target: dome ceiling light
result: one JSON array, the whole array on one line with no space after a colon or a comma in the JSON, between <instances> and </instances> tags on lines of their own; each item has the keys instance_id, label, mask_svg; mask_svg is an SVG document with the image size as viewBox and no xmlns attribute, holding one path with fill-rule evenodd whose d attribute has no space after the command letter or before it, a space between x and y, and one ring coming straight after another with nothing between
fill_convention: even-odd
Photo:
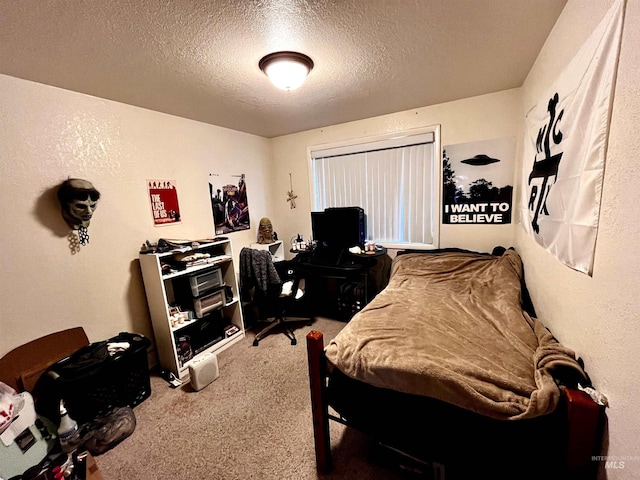
<instances>
[{"instance_id":1,"label":"dome ceiling light","mask_svg":"<svg viewBox=\"0 0 640 480\"><path fill-rule=\"evenodd\" d=\"M283 90L294 90L302 85L306 77L313 68L314 64L311 58L301 53L288 51L282 51L269 54L262 58L259 63L259 67L276 87Z\"/></svg>"}]
</instances>

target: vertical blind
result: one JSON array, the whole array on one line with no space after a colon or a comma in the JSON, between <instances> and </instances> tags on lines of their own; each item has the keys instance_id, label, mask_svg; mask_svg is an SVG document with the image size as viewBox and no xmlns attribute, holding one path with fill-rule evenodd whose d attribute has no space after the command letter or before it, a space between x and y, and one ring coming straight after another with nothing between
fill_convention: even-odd
<instances>
[{"instance_id":1,"label":"vertical blind","mask_svg":"<svg viewBox=\"0 0 640 480\"><path fill-rule=\"evenodd\" d=\"M314 189L314 211L321 211L328 207L361 206L367 215L367 239L379 242L425 244L432 244L434 240L433 217L432 211L436 202L434 184L435 167L433 133L358 145L311 151L312 173L312 182Z\"/></svg>"}]
</instances>

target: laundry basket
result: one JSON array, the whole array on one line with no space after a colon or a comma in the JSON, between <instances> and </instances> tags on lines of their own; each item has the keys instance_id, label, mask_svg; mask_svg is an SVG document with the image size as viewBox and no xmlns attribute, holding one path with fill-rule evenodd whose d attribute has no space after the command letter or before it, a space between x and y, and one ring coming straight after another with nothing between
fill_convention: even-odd
<instances>
[{"instance_id":1,"label":"laundry basket","mask_svg":"<svg viewBox=\"0 0 640 480\"><path fill-rule=\"evenodd\" d=\"M80 423L84 423L106 413L115 408L127 406L134 407L150 396L151 392L147 350L151 342L143 335L124 332L108 340L92 343L80 349L70 356L51 366L50 373L55 379L56 389L63 400L71 417ZM108 346L113 343L130 345L127 349L110 354Z\"/></svg>"}]
</instances>

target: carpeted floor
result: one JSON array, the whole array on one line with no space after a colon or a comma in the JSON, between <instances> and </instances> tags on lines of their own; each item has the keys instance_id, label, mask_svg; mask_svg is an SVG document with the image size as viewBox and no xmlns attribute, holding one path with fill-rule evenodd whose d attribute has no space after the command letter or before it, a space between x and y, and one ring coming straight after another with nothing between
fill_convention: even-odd
<instances>
[{"instance_id":1,"label":"carpeted floor","mask_svg":"<svg viewBox=\"0 0 640 480\"><path fill-rule=\"evenodd\" d=\"M284 334L273 334L261 341L258 347L251 346L254 334L249 330L245 339L218 355L220 378L197 393L188 384L174 390L160 377L153 375L151 379L152 395L134 410L138 424L133 434L113 449L96 458L105 480L167 479L182 480L221 479L299 480L310 479L399 479L407 477L402 471L380 462L380 452L374 443L360 433L331 421L331 433L334 468L330 474L318 474L315 467L305 336L312 329L324 332L326 343L345 326L342 322L317 317L311 327L302 324L296 331L298 345L292 346Z\"/></svg>"}]
</instances>

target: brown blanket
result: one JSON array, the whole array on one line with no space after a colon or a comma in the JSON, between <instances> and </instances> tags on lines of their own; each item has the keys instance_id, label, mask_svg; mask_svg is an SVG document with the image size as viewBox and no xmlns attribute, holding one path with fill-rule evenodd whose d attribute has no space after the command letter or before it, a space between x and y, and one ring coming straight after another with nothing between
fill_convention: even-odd
<instances>
[{"instance_id":1,"label":"brown blanket","mask_svg":"<svg viewBox=\"0 0 640 480\"><path fill-rule=\"evenodd\" d=\"M509 250L501 256L480 255L469 252L450 252L400 255L394 260L389 284L371 303L355 316L325 349L328 361L348 376L375 386L439 399L483 415L499 419L515 419L530 418L549 413L556 408L559 398L559 390L552 375L555 369L574 369L584 377L584 372L576 361L574 352L560 345L540 322L526 314L521 307L522 261L515 251Z\"/></svg>"}]
</instances>

